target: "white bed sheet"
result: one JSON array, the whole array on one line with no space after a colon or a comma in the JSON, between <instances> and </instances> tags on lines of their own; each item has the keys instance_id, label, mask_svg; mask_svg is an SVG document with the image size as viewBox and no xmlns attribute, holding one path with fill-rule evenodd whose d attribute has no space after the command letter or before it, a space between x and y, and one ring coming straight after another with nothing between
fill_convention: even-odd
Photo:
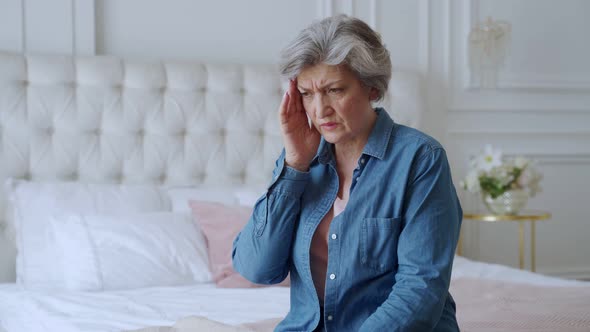
<instances>
[{"instance_id":1,"label":"white bed sheet","mask_svg":"<svg viewBox=\"0 0 590 332\"><path fill-rule=\"evenodd\" d=\"M64 292L56 293L24 290L15 284L0 284L0 321L7 332L79 332L118 331L153 326L170 326L183 317L198 315L214 320L233 325L272 318L283 317L287 314L289 306L289 289L285 287L274 287L250 289L226 289L218 288L211 283L177 287L147 288L134 290L102 292Z\"/></svg>"},{"instance_id":2,"label":"white bed sheet","mask_svg":"<svg viewBox=\"0 0 590 332\"><path fill-rule=\"evenodd\" d=\"M588 287L590 283L588 282L553 277L518 269L503 265L475 261L459 256L455 256L452 275L453 279L464 277L473 278L479 278L510 282L523 283L531 285L546 286L579 286Z\"/></svg>"},{"instance_id":3,"label":"white bed sheet","mask_svg":"<svg viewBox=\"0 0 590 332\"><path fill-rule=\"evenodd\" d=\"M179 319L187 316L198 315L214 320L233 325L273 318L282 317L289 311L289 289L284 287L276 287L249 289L228 289L216 288L214 284L200 284L191 286L152 288L123 291L99 292L64 292L56 293L24 290L15 284L0 284L0 321L6 332L67 332L74 331L78 332L119 331L127 329L136 329L149 326L169 326ZM568 280L545 276L500 265L477 262L461 257L456 257L453 272L453 279L464 277L482 278L550 286L588 286L587 282Z\"/></svg>"}]
</instances>

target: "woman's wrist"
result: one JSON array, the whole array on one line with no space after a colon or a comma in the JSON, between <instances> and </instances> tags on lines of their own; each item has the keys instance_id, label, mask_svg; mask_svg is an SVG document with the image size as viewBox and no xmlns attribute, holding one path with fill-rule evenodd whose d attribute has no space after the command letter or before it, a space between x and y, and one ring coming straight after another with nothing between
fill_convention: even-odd
<instances>
[{"instance_id":1,"label":"woman's wrist","mask_svg":"<svg viewBox=\"0 0 590 332\"><path fill-rule=\"evenodd\" d=\"M285 165L294 169L301 172L307 172L309 169L309 164L298 162L291 162L287 160L285 160Z\"/></svg>"}]
</instances>

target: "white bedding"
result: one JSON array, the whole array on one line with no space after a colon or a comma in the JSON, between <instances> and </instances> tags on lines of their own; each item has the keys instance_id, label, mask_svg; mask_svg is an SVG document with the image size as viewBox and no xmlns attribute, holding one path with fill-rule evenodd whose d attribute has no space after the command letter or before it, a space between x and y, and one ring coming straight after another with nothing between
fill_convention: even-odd
<instances>
[{"instance_id":1,"label":"white bedding","mask_svg":"<svg viewBox=\"0 0 590 332\"><path fill-rule=\"evenodd\" d=\"M97 292L64 292L56 293L24 290L15 284L0 284L0 321L6 332L27 332L116 331L153 326L169 326L179 319L193 315L203 316L216 321L234 325L285 316L289 307L289 289L284 287L276 287L249 289L224 289L208 283L190 286L142 289L123 291ZM550 286L588 286L588 283L544 276L499 265L475 262L457 256L452 279L463 277L483 278Z\"/></svg>"},{"instance_id":2,"label":"white bedding","mask_svg":"<svg viewBox=\"0 0 590 332\"><path fill-rule=\"evenodd\" d=\"M469 278L479 278L502 281L521 283L532 285L545 286L583 286L588 287L590 283L581 281L571 280L547 276L537 273L530 272L525 270L520 270L502 265L473 261L460 256L455 256L453 268L453 273L452 278L455 279L464 277Z\"/></svg>"},{"instance_id":3,"label":"white bedding","mask_svg":"<svg viewBox=\"0 0 590 332\"><path fill-rule=\"evenodd\" d=\"M6 332L73 332L118 331L153 326L170 326L183 317L197 315L232 325L285 316L289 307L289 289L285 287L275 287L248 289L226 289L218 288L211 283L188 286L149 288L125 291L95 292L65 292L55 293L36 291L26 291L14 284L0 284L0 320Z\"/></svg>"}]
</instances>

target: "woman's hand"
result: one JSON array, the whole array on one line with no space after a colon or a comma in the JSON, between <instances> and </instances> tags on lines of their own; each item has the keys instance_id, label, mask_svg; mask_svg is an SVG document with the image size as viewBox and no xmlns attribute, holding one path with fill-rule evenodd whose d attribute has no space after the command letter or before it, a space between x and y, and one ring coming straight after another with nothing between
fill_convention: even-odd
<instances>
[{"instance_id":1,"label":"woman's hand","mask_svg":"<svg viewBox=\"0 0 590 332\"><path fill-rule=\"evenodd\" d=\"M307 171L312 160L316 153L319 146L321 135L313 125L309 125L307 116L301 100L301 95L297 88L297 79L290 81L289 87L287 92L284 96L280 106L279 114L282 134L285 148L285 164L300 171Z\"/></svg>"}]
</instances>

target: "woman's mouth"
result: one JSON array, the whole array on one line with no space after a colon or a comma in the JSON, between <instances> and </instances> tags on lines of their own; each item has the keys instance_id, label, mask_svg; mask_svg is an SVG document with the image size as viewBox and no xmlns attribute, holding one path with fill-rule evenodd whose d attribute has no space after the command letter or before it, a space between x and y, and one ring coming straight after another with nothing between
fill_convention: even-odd
<instances>
[{"instance_id":1,"label":"woman's mouth","mask_svg":"<svg viewBox=\"0 0 590 332\"><path fill-rule=\"evenodd\" d=\"M320 127L325 130L332 130L336 128L337 127L337 123L333 122L329 122L322 124Z\"/></svg>"}]
</instances>

